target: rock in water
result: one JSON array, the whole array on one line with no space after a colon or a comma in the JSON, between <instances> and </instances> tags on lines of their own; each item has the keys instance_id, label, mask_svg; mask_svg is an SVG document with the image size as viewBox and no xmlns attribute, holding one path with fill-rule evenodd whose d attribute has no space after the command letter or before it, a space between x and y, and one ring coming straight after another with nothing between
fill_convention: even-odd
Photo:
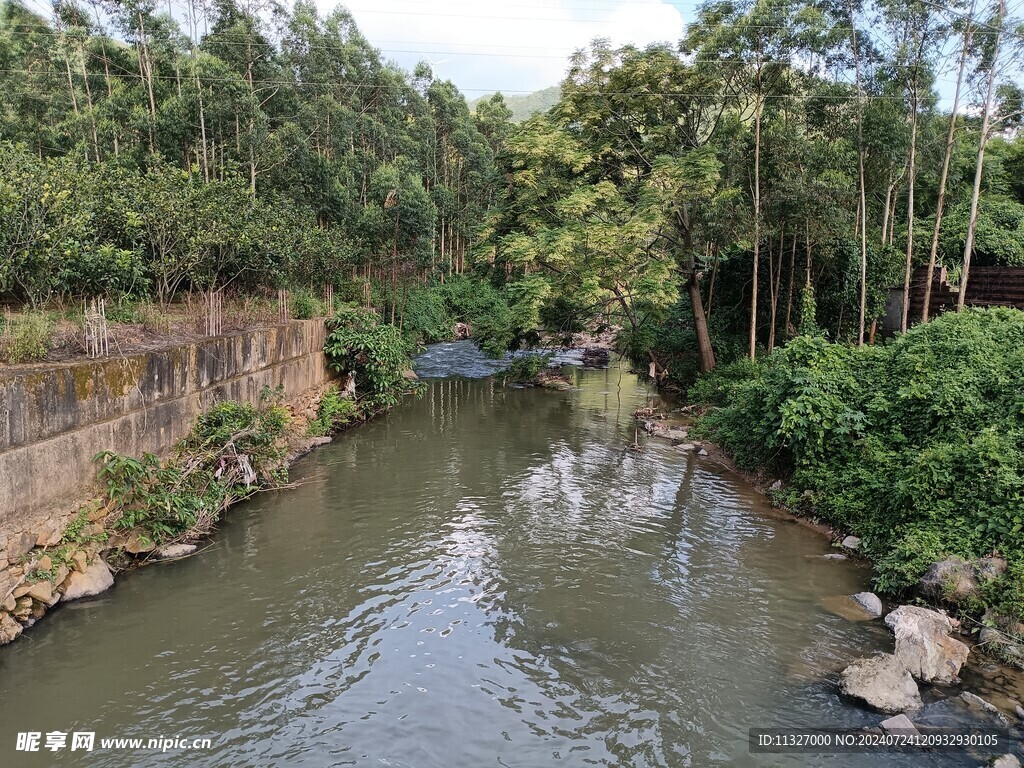
<instances>
[{"instance_id":1,"label":"rock in water","mask_svg":"<svg viewBox=\"0 0 1024 768\"><path fill-rule=\"evenodd\" d=\"M869 706L884 713L893 714L919 709L923 704L916 684L903 663L894 654L879 654L873 657L855 661L840 674L840 688L843 694L863 702Z\"/></svg>"},{"instance_id":2,"label":"rock in water","mask_svg":"<svg viewBox=\"0 0 1024 768\"><path fill-rule=\"evenodd\" d=\"M872 615L876 618L881 617L883 612L883 607L880 599L874 593L868 592L862 592L851 596L852 599Z\"/></svg>"},{"instance_id":3,"label":"rock in water","mask_svg":"<svg viewBox=\"0 0 1024 768\"><path fill-rule=\"evenodd\" d=\"M84 572L75 571L71 573L64 596L65 601L78 599L98 595L113 586L114 581L110 569L102 559L97 558L93 563L88 566Z\"/></svg>"},{"instance_id":4,"label":"rock in water","mask_svg":"<svg viewBox=\"0 0 1024 768\"><path fill-rule=\"evenodd\" d=\"M954 627L953 621L945 614L916 606L903 605L887 615L884 622L893 630L895 637L895 654L915 678L924 682L952 683L959 682L958 673L969 654L969 648L963 643L949 636Z\"/></svg>"},{"instance_id":5,"label":"rock in water","mask_svg":"<svg viewBox=\"0 0 1024 768\"><path fill-rule=\"evenodd\" d=\"M0 646L11 642L18 637L23 632L23 626L10 615L3 612L0 616Z\"/></svg>"},{"instance_id":6,"label":"rock in water","mask_svg":"<svg viewBox=\"0 0 1024 768\"><path fill-rule=\"evenodd\" d=\"M190 554L196 551L197 546L193 544L176 543L164 546L157 549L154 554L157 559L170 559L182 557Z\"/></svg>"},{"instance_id":7,"label":"rock in water","mask_svg":"<svg viewBox=\"0 0 1024 768\"><path fill-rule=\"evenodd\" d=\"M900 714L881 722L880 727L887 733L908 736L914 736L919 735L919 732L910 719L904 714Z\"/></svg>"},{"instance_id":8,"label":"rock in water","mask_svg":"<svg viewBox=\"0 0 1024 768\"><path fill-rule=\"evenodd\" d=\"M1010 754L1006 754L992 760L989 764L992 768L1021 768L1021 764L1019 760L1015 755Z\"/></svg>"}]
</instances>

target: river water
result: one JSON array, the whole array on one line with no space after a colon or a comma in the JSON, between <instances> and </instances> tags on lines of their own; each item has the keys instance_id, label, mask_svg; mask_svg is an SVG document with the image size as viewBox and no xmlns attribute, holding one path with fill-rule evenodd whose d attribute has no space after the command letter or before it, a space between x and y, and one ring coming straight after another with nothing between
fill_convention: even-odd
<instances>
[{"instance_id":1,"label":"river water","mask_svg":"<svg viewBox=\"0 0 1024 768\"><path fill-rule=\"evenodd\" d=\"M191 559L129 573L101 599L64 605L0 654L0 766L405 766L450 768L568 766L977 765L960 757L750 755L746 733L750 727L861 727L882 719L839 698L835 673L853 658L892 646L880 622L852 622L829 611L833 598L865 589L868 573L854 564L823 559L828 541L772 512L740 479L707 459L680 453L664 442L644 439L640 453L624 449L638 437L630 412L652 399L644 384L616 368L576 373L577 388L564 392L505 389L491 378L429 380L422 399L410 399L385 418L340 436L293 467L296 488L259 497L233 510L206 550ZM211 738L211 749L160 753L132 750L14 752L16 732L95 732L98 737ZM489 373L471 344L435 347L421 363L421 371L472 375Z\"/></svg>"}]
</instances>

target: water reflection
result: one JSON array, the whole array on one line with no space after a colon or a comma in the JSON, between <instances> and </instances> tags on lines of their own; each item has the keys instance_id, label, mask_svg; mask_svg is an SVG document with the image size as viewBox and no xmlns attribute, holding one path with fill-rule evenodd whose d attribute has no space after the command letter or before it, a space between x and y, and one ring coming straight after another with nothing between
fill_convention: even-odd
<instances>
[{"instance_id":1,"label":"water reflection","mask_svg":"<svg viewBox=\"0 0 1024 768\"><path fill-rule=\"evenodd\" d=\"M574 391L509 390L486 378L430 380L423 398L337 440L295 468L296 489L260 498L236 510L201 557L132 574L101 602L65 607L0 656L0 744L13 744L17 730L88 729L104 736L194 735L214 738L214 750L202 753L93 752L89 765L262 766L588 766L827 765L837 758L747 754L749 726L864 725L880 719L842 702L828 673L850 659L890 643L878 623L848 622L823 608L825 597L861 590L865 573L850 564L820 560L827 542L773 517L737 479L664 443L648 442L641 454L622 450L637 436L630 412L653 396L640 382L618 370L582 372ZM958 765L962 758L842 756L842 765ZM19 755L14 765L81 765L80 755Z\"/></svg>"}]
</instances>

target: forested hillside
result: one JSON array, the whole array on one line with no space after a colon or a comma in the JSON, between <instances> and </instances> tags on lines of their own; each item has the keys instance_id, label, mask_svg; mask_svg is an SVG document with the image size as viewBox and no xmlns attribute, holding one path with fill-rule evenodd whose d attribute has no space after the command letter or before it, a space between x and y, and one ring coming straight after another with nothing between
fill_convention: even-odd
<instances>
[{"instance_id":1,"label":"forested hillside","mask_svg":"<svg viewBox=\"0 0 1024 768\"><path fill-rule=\"evenodd\" d=\"M537 114L546 112L560 100L561 95L559 86L554 86L527 94L504 95L504 100L507 106L511 111L511 122L520 123ZM475 110L478 103L489 101L494 95L489 95L473 101L470 106Z\"/></svg>"},{"instance_id":2,"label":"forested hillside","mask_svg":"<svg viewBox=\"0 0 1024 768\"><path fill-rule=\"evenodd\" d=\"M474 118L454 84L434 80L425 65L410 74L393 67L360 33L348 12L340 8L324 18L310 1L289 8L227 1L208 4L55 2L51 18L44 19L31 7L13 0L0 6L0 295L40 307L92 296L154 298L165 303L181 292L229 286L241 290L336 283L356 276L388 283L464 270L478 239L479 223L495 202L500 185L493 158L507 128L508 113L498 98L480 105Z\"/></svg>"},{"instance_id":3,"label":"forested hillside","mask_svg":"<svg viewBox=\"0 0 1024 768\"><path fill-rule=\"evenodd\" d=\"M615 49L600 41L576 55L562 87L562 101L547 115L534 117L509 136L502 159L512 182L489 234L490 257L509 269L543 273L569 316L584 318L597 309L623 317L627 345L636 359L654 358L663 377L683 382L720 361L771 350L805 327L822 327L834 340L872 341L891 286L902 286L916 265L946 265L958 282L968 252L976 265L1024 264L1024 142L1010 140L1021 120L1020 60L1024 34L1000 5L967 9L922 2L839 4L761 0L749 3L705 3L679 46ZM904 314L903 327L921 319Z\"/></svg>"},{"instance_id":4,"label":"forested hillside","mask_svg":"<svg viewBox=\"0 0 1024 768\"><path fill-rule=\"evenodd\" d=\"M1024 33L1002 2L944 6L925 1L844 3L771 0L703 4L680 41L642 49L597 40L572 58L555 107L516 126L500 94L469 107L453 83L434 80L425 63L409 74L386 62L340 7L324 19L309 1L286 7L241 4L57 3L49 19L17 0L6 0L0 14L0 295L41 309L91 297L154 299L162 304L191 291L334 287L349 298L365 296L422 338L434 338L454 310L452 302L414 295L453 273L471 273L483 302L489 349L529 342L538 326L567 332L599 318L624 326L623 343L635 360L653 361L662 382L685 383L717 363L772 350L803 327L858 344L873 340L891 287L906 284L912 267L945 265L955 285L973 264L1024 265L1024 142L1011 139L1021 122L1021 53Z\"/></svg>"}]
</instances>

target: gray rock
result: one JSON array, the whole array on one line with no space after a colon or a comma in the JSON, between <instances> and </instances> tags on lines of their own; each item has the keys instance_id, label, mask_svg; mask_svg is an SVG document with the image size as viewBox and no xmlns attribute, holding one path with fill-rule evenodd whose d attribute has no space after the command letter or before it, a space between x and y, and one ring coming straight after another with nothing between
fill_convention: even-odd
<instances>
[{"instance_id":1,"label":"gray rock","mask_svg":"<svg viewBox=\"0 0 1024 768\"><path fill-rule=\"evenodd\" d=\"M882 653L870 658L859 659L843 670L840 676L840 688L843 694L858 700L883 713L893 714L920 709L923 704L917 685L902 661L894 655Z\"/></svg>"},{"instance_id":2,"label":"gray rock","mask_svg":"<svg viewBox=\"0 0 1024 768\"><path fill-rule=\"evenodd\" d=\"M862 540L858 537L852 536L846 536L841 543L842 547L854 551L858 550Z\"/></svg>"},{"instance_id":3,"label":"gray rock","mask_svg":"<svg viewBox=\"0 0 1024 768\"><path fill-rule=\"evenodd\" d=\"M781 490L783 484L781 479L776 479L768 488L769 491L776 491Z\"/></svg>"},{"instance_id":4,"label":"gray rock","mask_svg":"<svg viewBox=\"0 0 1024 768\"><path fill-rule=\"evenodd\" d=\"M22 533L8 537L7 556L10 561L16 561L25 555L35 546L36 538L34 534L27 532Z\"/></svg>"},{"instance_id":5,"label":"gray rock","mask_svg":"<svg viewBox=\"0 0 1024 768\"><path fill-rule=\"evenodd\" d=\"M959 557L952 557L932 564L919 582L919 590L925 596L935 601L958 604L979 594L979 584L973 565Z\"/></svg>"},{"instance_id":6,"label":"gray rock","mask_svg":"<svg viewBox=\"0 0 1024 768\"><path fill-rule=\"evenodd\" d=\"M964 692L960 694L960 699L973 709L979 710L991 716L1004 725L1009 726L1010 722L1008 717L992 704L979 696L969 692Z\"/></svg>"},{"instance_id":7,"label":"gray rock","mask_svg":"<svg viewBox=\"0 0 1024 768\"><path fill-rule=\"evenodd\" d=\"M700 456L705 457L709 456L709 454L707 450L703 448L701 448L698 452L699 457Z\"/></svg>"},{"instance_id":8,"label":"gray rock","mask_svg":"<svg viewBox=\"0 0 1024 768\"><path fill-rule=\"evenodd\" d=\"M113 576L107 564L101 559L97 558L81 573L76 571L72 572L68 579L68 584L64 596L64 601L79 599L97 595L111 588L114 582Z\"/></svg>"},{"instance_id":9,"label":"gray rock","mask_svg":"<svg viewBox=\"0 0 1024 768\"><path fill-rule=\"evenodd\" d=\"M919 735L919 732L910 719L904 714L900 714L882 721L880 724L881 729L887 733L905 735Z\"/></svg>"},{"instance_id":10,"label":"gray rock","mask_svg":"<svg viewBox=\"0 0 1024 768\"><path fill-rule=\"evenodd\" d=\"M0 599L5 598L14 588L18 584L18 579L8 571L0 571Z\"/></svg>"},{"instance_id":11,"label":"gray rock","mask_svg":"<svg viewBox=\"0 0 1024 768\"><path fill-rule=\"evenodd\" d=\"M957 674L969 655L969 648L963 643L951 637L950 633L956 626L948 616L939 612L915 606L904 605L887 615L885 621L895 634L895 654L915 678L924 682L954 683L959 681Z\"/></svg>"},{"instance_id":12,"label":"gray rock","mask_svg":"<svg viewBox=\"0 0 1024 768\"><path fill-rule=\"evenodd\" d=\"M314 437L310 439L310 447L317 447L328 444L332 442L332 437L328 436L322 436L318 437Z\"/></svg>"},{"instance_id":13,"label":"gray rock","mask_svg":"<svg viewBox=\"0 0 1024 768\"><path fill-rule=\"evenodd\" d=\"M1005 754L994 759L988 764L992 768L1021 768L1021 764L1019 760L1015 755L1009 754Z\"/></svg>"},{"instance_id":14,"label":"gray rock","mask_svg":"<svg viewBox=\"0 0 1024 768\"><path fill-rule=\"evenodd\" d=\"M820 556L826 560L841 561L849 559L847 556L841 553L830 553Z\"/></svg>"},{"instance_id":15,"label":"gray rock","mask_svg":"<svg viewBox=\"0 0 1024 768\"><path fill-rule=\"evenodd\" d=\"M0 613L0 646L11 642L18 637L23 632L23 626L8 613Z\"/></svg>"},{"instance_id":16,"label":"gray rock","mask_svg":"<svg viewBox=\"0 0 1024 768\"><path fill-rule=\"evenodd\" d=\"M1001 576L1006 570L1008 566L1007 562L1004 558L997 556L987 556L978 560L975 566L975 569L979 578L985 581L992 581Z\"/></svg>"},{"instance_id":17,"label":"gray rock","mask_svg":"<svg viewBox=\"0 0 1024 768\"><path fill-rule=\"evenodd\" d=\"M153 555L158 559L172 559L186 556L196 551L197 546L193 544L188 544L179 543L175 544L171 544L158 548Z\"/></svg>"},{"instance_id":18,"label":"gray rock","mask_svg":"<svg viewBox=\"0 0 1024 768\"><path fill-rule=\"evenodd\" d=\"M883 606L881 601L875 593L867 592L862 592L851 596L852 599L872 615L877 618L882 616L883 612Z\"/></svg>"},{"instance_id":19,"label":"gray rock","mask_svg":"<svg viewBox=\"0 0 1024 768\"><path fill-rule=\"evenodd\" d=\"M696 445L693 443L682 443L675 446L678 451L685 452L691 452L696 449Z\"/></svg>"}]
</instances>

